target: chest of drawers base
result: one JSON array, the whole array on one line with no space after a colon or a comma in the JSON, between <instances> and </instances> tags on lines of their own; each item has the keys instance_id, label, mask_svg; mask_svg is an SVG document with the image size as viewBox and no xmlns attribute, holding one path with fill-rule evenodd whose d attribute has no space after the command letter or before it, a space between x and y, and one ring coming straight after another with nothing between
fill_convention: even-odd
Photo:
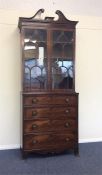
<instances>
[{"instance_id":1,"label":"chest of drawers base","mask_svg":"<svg viewBox=\"0 0 102 175\"><path fill-rule=\"evenodd\" d=\"M34 152L35 153L46 154L50 153L52 154L57 153L61 153L68 150L72 150L75 154L78 154L78 94L76 93L67 93L60 95L62 94L42 93L23 93L22 95L23 109L23 124L22 149L23 157L26 157L28 153Z\"/></svg>"}]
</instances>

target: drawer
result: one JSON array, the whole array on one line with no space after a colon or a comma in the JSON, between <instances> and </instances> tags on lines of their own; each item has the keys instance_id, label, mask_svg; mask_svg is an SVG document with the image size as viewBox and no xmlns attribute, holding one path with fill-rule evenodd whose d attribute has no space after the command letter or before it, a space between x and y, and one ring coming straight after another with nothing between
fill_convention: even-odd
<instances>
[{"instance_id":1,"label":"drawer","mask_svg":"<svg viewBox=\"0 0 102 175\"><path fill-rule=\"evenodd\" d=\"M52 120L46 119L44 120L38 120L30 121L32 120L28 121L24 121L24 133L29 133L42 132L53 131L57 131L59 132L64 130L67 131L74 131L76 128L77 124L76 120Z\"/></svg>"},{"instance_id":2,"label":"drawer","mask_svg":"<svg viewBox=\"0 0 102 175\"><path fill-rule=\"evenodd\" d=\"M44 118L55 118L53 119L57 118L61 119L62 118L66 119L67 118L76 118L77 116L77 108L75 107L59 107L61 108L57 107L49 107L51 108L47 107L49 108L45 107L39 108L29 107L25 107L24 110L24 119L29 119Z\"/></svg>"},{"instance_id":3,"label":"drawer","mask_svg":"<svg viewBox=\"0 0 102 175\"><path fill-rule=\"evenodd\" d=\"M53 105L66 105L73 106L77 106L77 96L73 95L62 95L64 96L59 95L55 95L49 96L50 95L47 95L43 96L24 96L24 97L23 101L25 106L44 105L50 105L48 104Z\"/></svg>"},{"instance_id":4,"label":"drawer","mask_svg":"<svg viewBox=\"0 0 102 175\"><path fill-rule=\"evenodd\" d=\"M25 107L24 110L24 119L33 119L38 118L42 118L46 117L44 118L48 117L46 118L50 117L51 113L51 109L46 107L44 108L45 107L41 108L27 107Z\"/></svg>"},{"instance_id":5,"label":"drawer","mask_svg":"<svg viewBox=\"0 0 102 175\"><path fill-rule=\"evenodd\" d=\"M53 107L51 110L51 117L54 118L58 119L56 118L61 119L66 119L73 118L77 118L77 107L69 107L65 106L67 107L63 106L65 107L62 106L60 107Z\"/></svg>"},{"instance_id":6,"label":"drawer","mask_svg":"<svg viewBox=\"0 0 102 175\"><path fill-rule=\"evenodd\" d=\"M25 135L24 138L24 149L29 150L30 148L30 150L32 149L47 148L51 146L51 147L55 146L55 145L60 147L62 145L68 145L74 143L75 139L75 136L72 134L57 134L49 133L51 134L37 135Z\"/></svg>"},{"instance_id":7,"label":"drawer","mask_svg":"<svg viewBox=\"0 0 102 175\"><path fill-rule=\"evenodd\" d=\"M40 105L46 105L51 103L51 97L47 95L43 96L35 96L31 95L33 96L24 96L23 101L24 105L29 105L27 106L32 105L30 106L35 105L37 105L35 104Z\"/></svg>"},{"instance_id":8,"label":"drawer","mask_svg":"<svg viewBox=\"0 0 102 175\"><path fill-rule=\"evenodd\" d=\"M65 95L61 96L61 95L58 96L54 95L53 97L52 95L52 101L51 102L54 106L55 104L58 105L62 105L73 106L77 106L77 96L73 95Z\"/></svg>"}]
</instances>

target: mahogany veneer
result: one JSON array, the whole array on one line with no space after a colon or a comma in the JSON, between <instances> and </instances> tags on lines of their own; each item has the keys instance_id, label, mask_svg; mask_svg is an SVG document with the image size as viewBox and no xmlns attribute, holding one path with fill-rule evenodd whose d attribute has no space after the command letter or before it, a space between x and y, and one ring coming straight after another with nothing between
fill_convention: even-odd
<instances>
[{"instance_id":1,"label":"mahogany veneer","mask_svg":"<svg viewBox=\"0 0 102 175\"><path fill-rule=\"evenodd\" d=\"M20 30L22 53L22 112L22 118L23 123L22 136L22 150L23 156L31 152L43 154L52 153L60 153L66 150L73 150L75 154L78 154L78 93L75 92L75 33L77 21L71 21L66 18L61 11L57 10L56 13L59 17L58 20L54 20L54 17L45 17L45 19L41 19L41 14L45 11L41 8L34 16L30 18L20 17L19 20L18 26Z\"/></svg>"}]
</instances>

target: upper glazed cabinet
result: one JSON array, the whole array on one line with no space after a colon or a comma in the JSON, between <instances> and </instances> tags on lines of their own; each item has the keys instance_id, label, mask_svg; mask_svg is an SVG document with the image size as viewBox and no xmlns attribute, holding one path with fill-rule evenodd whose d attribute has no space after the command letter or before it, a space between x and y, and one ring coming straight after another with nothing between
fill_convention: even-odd
<instances>
[{"instance_id":1,"label":"upper glazed cabinet","mask_svg":"<svg viewBox=\"0 0 102 175\"><path fill-rule=\"evenodd\" d=\"M74 91L75 89L75 25L78 23L75 21L68 21L60 11L56 11L56 15L57 14L59 18L55 22L54 17L45 17L45 19L41 19L41 15L44 11L45 10L41 9L31 18L24 18L20 17L19 22L19 27L21 31L22 48L23 68L23 75L22 79L23 83L23 88L22 90L27 92L32 91L41 91L52 90L56 91L57 90L61 90Z\"/></svg>"}]
</instances>

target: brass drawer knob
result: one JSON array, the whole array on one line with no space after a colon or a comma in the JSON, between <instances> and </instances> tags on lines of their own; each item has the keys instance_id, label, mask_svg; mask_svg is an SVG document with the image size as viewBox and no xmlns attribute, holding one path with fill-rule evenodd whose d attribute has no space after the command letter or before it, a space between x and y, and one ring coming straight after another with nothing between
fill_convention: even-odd
<instances>
[{"instance_id":1,"label":"brass drawer knob","mask_svg":"<svg viewBox=\"0 0 102 175\"><path fill-rule=\"evenodd\" d=\"M38 125L34 124L32 126L33 129L37 128L37 126Z\"/></svg>"},{"instance_id":2,"label":"brass drawer knob","mask_svg":"<svg viewBox=\"0 0 102 175\"><path fill-rule=\"evenodd\" d=\"M33 140L32 143L35 144L37 143L37 140Z\"/></svg>"},{"instance_id":3,"label":"brass drawer knob","mask_svg":"<svg viewBox=\"0 0 102 175\"><path fill-rule=\"evenodd\" d=\"M67 113L69 113L69 110L64 111Z\"/></svg>"},{"instance_id":4,"label":"brass drawer knob","mask_svg":"<svg viewBox=\"0 0 102 175\"><path fill-rule=\"evenodd\" d=\"M66 98L66 102L69 102L69 98Z\"/></svg>"},{"instance_id":5,"label":"brass drawer knob","mask_svg":"<svg viewBox=\"0 0 102 175\"><path fill-rule=\"evenodd\" d=\"M32 103L37 103L38 100L35 98L33 98L32 101Z\"/></svg>"},{"instance_id":6,"label":"brass drawer knob","mask_svg":"<svg viewBox=\"0 0 102 175\"><path fill-rule=\"evenodd\" d=\"M65 123L65 127L69 127L69 123L67 123L69 122Z\"/></svg>"},{"instance_id":7,"label":"brass drawer knob","mask_svg":"<svg viewBox=\"0 0 102 175\"><path fill-rule=\"evenodd\" d=\"M37 115L37 111L32 111L32 116L36 116Z\"/></svg>"},{"instance_id":8,"label":"brass drawer knob","mask_svg":"<svg viewBox=\"0 0 102 175\"><path fill-rule=\"evenodd\" d=\"M67 143L70 139L68 138L67 138L65 139Z\"/></svg>"}]
</instances>

